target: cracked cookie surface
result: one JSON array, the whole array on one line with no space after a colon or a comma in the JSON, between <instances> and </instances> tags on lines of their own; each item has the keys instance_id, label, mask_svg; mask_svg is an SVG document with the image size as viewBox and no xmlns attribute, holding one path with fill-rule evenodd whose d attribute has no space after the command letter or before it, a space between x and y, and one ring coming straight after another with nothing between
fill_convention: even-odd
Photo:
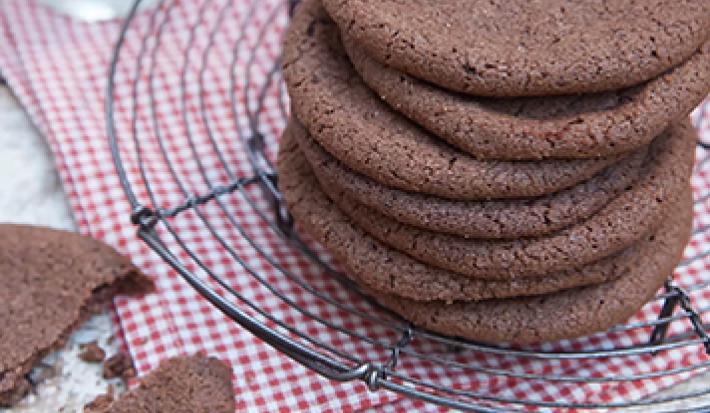
<instances>
[{"instance_id":1,"label":"cracked cookie surface","mask_svg":"<svg viewBox=\"0 0 710 413\"><path fill-rule=\"evenodd\" d=\"M289 136L285 134L279 150L279 186L296 221L310 234L327 248L347 269L347 273L371 289L419 301L431 301L480 300L544 294L581 286L590 285L615 279L626 273L626 263L642 252L636 244L621 253L584 267L533 278L519 278L511 280L485 280L468 277L424 264L376 240L359 227L329 199L319 186L308 163L296 144Z\"/></svg>"},{"instance_id":2,"label":"cracked cookie surface","mask_svg":"<svg viewBox=\"0 0 710 413\"><path fill-rule=\"evenodd\" d=\"M645 148L612 166L589 180L557 193L538 198L482 201L458 201L390 188L353 171L343 165L315 142L297 121L292 120L284 134L284 139L295 139L309 162L321 186L338 188L349 198L397 221L423 229L471 238L489 238L498 239L539 236L560 230L588 218L597 212L637 179L647 152Z\"/></svg>"},{"instance_id":3,"label":"cracked cookie surface","mask_svg":"<svg viewBox=\"0 0 710 413\"><path fill-rule=\"evenodd\" d=\"M469 239L420 229L397 222L341 195L337 188L326 186L322 188L354 222L375 238L427 264L476 278L503 279L538 276L554 271L561 271L588 264L619 252L655 230L661 223L689 184L695 149L696 134L690 123L686 121L661 136L651 147L639 179L594 215L564 230L539 237L508 240Z\"/></svg>"},{"instance_id":4,"label":"cracked cookie surface","mask_svg":"<svg viewBox=\"0 0 710 413\"><path fill-rule=\"evenodd\" d=\"M474 302L457 302L450 304L443 302L419 302L371 290L370 294L382 304L417 325L440 333L483 342L525 344L575 338L606 330L629 319L647 302L651 300L671 274L680 260L691 234L692 224L692 199L688 187L680 202L674 206L675 213L670 216L655 236L646 237L642 242L650 254L641 254L629 263L629 271L619 278L605 283L534 297Z\"/></svg>"},{"instance_id":5,"label":"cracked cookie surface","mask_svg":"<svg viewBox=\"0 0 710 413\"><path fill-rule=\"evenodd\" d=\"M299 223L331 252L346 267L348 276L366 287L370 294L383 304L417 325L445 334L486 342L508 342L523 344L577 337L606 329L629 318L658 291L681 257L692 227L692 198L687 184L679 202L671 207L674 211L654 235L647 236L618 256L609 258L575 271L569 271L531 280L522 279L500 282L467 278L425 265L375 240L351 222L319 188L307 162L292 141L281 146L279 153L280 188L285 196L291 212ZM523 294L529 296L502 299Z\"/></svg>"},{"instance_id":6,"label":"cracked cookie surface","mask_svg":"<svg viewBox=\"0 0 710 413\"><path fill-rule=\"evenodd\" d=\"M710 3L705 0L623 0L611 2L598 0L573 2L562 0L411 0L323 0L323 4L342 30L370 55L379 61L411 75L452 90L483 96L541 96L614 90L639 84L679 64L691 56L710 35Z\"/></svg>"},{"instance_id":7,"label":"cracked cookie surface","mask_svg":"<svg viewBox=\"0 0 710 413\"><path fill-rule=\"evenodd\" d=\"M482 161L451 147L392 110L365 86L350 64L339 40L337 28L316 0L306 0L298 8L286 36L284 54L284 73L295 117L302 122L312 136L331 154L350 168L383 184L404 190L425 193L451 199L485 199L541 196L567 188L590 178L622 157L618 156L579 160L554 160L535 162Z\"/></svg>"},{"instance_id":8,"label":"cracked cookie surface","mask_svg":"<svg viewBox=\"0 0 710 413\"><path fill-rule=\"evenodd\" d=\"M550 158L585 158L623 153L646 145L672 123L688 115L706 96L710 88L710 42L706 42L688 61L641 85L623 90L592 94L505 99L476 97L450 92L383 65L367 55L344 35L344 44L354 66L367 85L392 107L426 129L456 147L479 158L491 159L524 160Z\"/></svg>"}]
</instances>

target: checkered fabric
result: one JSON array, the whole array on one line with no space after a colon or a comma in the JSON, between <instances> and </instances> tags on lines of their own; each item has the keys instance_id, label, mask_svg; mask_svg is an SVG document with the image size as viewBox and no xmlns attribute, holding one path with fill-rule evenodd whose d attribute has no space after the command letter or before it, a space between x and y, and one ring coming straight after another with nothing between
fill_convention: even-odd
<instances>
[{"instance_id":1,"label":"checkered fabric","mask_svg":"<svg viewBox=\"0 0 710 413\"><path fill-rule=\"evenodd\" d=\"M136 228L130 221L131 207L115 170L107 133L104 106L109 65L122 22L87 24L56 13L32 0L6 0L0 4L0 71L50 145L80 231L116 246L157 282L157 292L141 298L117 298L115 303L118 331L142 376L165 359L183 353L206 352L232 362L238 411L277 411L440 410L387 391L372 392L361 382L338 383L325 379L263 343L208 303L136 235ZM253 174L245 142L257 133L265 139L266 165L274 160L278 137L285 124L288 102L276 68L282 35L288 22L284 0L178 0L162 2L157 9L140 12L130 24L116 69L113 113L119 152L130 185L140 203L156 210L169 210ZM401 333L378 322L379 313L357 295L323 275L323 269L278 235L258 212L268 211L267 200L257 187L248 186L242 191L230 191L159 223L155 229L167 250L188 270L255 319L311 347L324 343L318 350L353 366L358 359L386 363L391 353L379 343L396 343ZM685 346L652 356L646 355L597 359L540 361L447 349L445 345L415 337L395 370L408 377L462 391L497 397L541 402L596 403L622 402L646 397L692 376L689 372L648 380L601 383L593 380L612 375L635 375L679 369L708 361L701 346ZM644 344L651 328L640 328L593 335L583 339L543 345L540 350L576 351ZM677 271L674 278L681 288L710 280L710 260L697 259ZM484 368L523 374L563 375L590 378L588 384L531 380L484 373ZM692 182L697 200L710 192L708 152L698 148L698 168ZM710 249L710 235L698 231L687 250L689 258ZM710 111L697 110L693 118L702 138L710 143ZM652 321L660 311L660 300L648 304L631 322ZM696 289L690 294L695 308L710 308L710 289ZM710 225L710 211L706 202L695 203L696 227ZM443 367L441 363L411 355L424 354L478 368ZM688 321L672 323L669 335L691 331Z\"/></svg>"}]
</instances>

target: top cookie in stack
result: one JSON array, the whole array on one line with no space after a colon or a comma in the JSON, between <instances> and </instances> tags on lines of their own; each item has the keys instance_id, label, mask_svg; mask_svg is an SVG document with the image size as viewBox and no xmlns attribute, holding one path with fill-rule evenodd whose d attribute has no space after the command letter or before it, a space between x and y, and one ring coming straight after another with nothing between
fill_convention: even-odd
<instances>
[{"instance_id":1,"label":"top cookie in stack","mask_svg":"<svg viewBox=\"0 0 710 413\"><path fill-rule=\"evenodd\" d=\"M292 103L293 118L283 138L279 155L280 184L295 220L344 263L349 275L383 303L414 322L434 330L477 340L523 343L572 337L604 329L629 317L656 292L677 262L688 237L692 213L688 181L693 161L695 135L685 117L707 95L710 83L710 5L705 1L620 1L608 6L597 0L571 3L556 0L489 2L450 0L400 2L392 0L304 0L297 10L285 41L284 72ZM550 316L560 321L549 327Z\"/></svg>"}]
</instances>

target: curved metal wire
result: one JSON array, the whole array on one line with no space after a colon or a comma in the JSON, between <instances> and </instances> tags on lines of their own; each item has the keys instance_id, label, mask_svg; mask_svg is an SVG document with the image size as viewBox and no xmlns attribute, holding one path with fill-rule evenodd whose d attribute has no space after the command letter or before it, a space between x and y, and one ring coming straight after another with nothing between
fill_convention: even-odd
<instances>
[{"instance_id":1,"label":"curved metal wire","mask_svg":"<svg viewBox=\"0 0 710 413\"><path fill-rule=\"evenodd\" d=\"M136 0L121 30L112 56L106 100L107 130L118 176L125 190L140 237L180 274L188 283L226 315L291 358L329 378L340 381L363 380L372 390L385 389L457 409L485 412L527 411L531 408L572 408L601 409L664 404L680 400L702 400L710 389L661 398L614 403L582 404L563 399L554 402L522 399L456 389L421 377L406 368L408 361L424 361L450 372L451 376L468 373L533 382L578 383L628 382L709 370L710 361L686 367L642 373L599 377L556 369L553 374L545 373L544 364L567 360L587 360L642 357L680 348L709 346L708 326L703 324L702 315L710 312L710 307L693 308L690 297L710 285L710 280L681 289L669 280L665 292L655 298L664 305L657 319L616 326L612 332L648 331L650 342L624 347L566 350L562 347L517 348L470 342L417 329L368 298L354 283L334 268L293 231L276 184L277 175L266 151L266 132L261 130L263 110L273 91L278 112L286 119L289 109L279 71L280 61L277 54L263 76L254 75L256 57L269 28L269 23L256 30L256 45L245 49L247 33L255 16L262 11L268 23L291 12L296 2L251 0L233 45L228 82L229 103L234 130L254 174L242 177L223 154L235 149L220 145L220 133L214 125L206 99L208 67L217 38L235 4L225 0L216 8L218 17L210 27L204 17L214 1L204 0L188 33L182 62L175 63L175 74L179 75L179 115L185 132L184 141L207 193L194 195L171 157L176 144L166 137L157 113L162 103L158 98L156 54L163 49L162 37L169 24L177 2L160 1L142 27L143 35L134 26L140 0ZM222 274L207 264L200 253L182 236L179 225L181 214L192 212L206 231L242 272L298 316L362 347L361 352L351 352L339 345L311 335L284 316L272 314L235 287ZM284 265L272 251L251 236L243 219L232 212L233 202L249 208L279 237L323 270L323 279L337 283L351 298L347 300L316 285ZM331 306L357 322L377 325L377 332L360 329L324 317L313 308L302 305L280 286L275 284L228 240L236 235L269 264L269 269L321 305ZM176 205L161 205L142 145L150 141L156 144L174 189L184 201ZM128 73L132 82L128 107L131 129L121 136L116 125L116 76ZM228 183L215 180L212 167L202 159L198 135L206 138ZM498 367L464 361L461 354L498 355L509 362ZM121 60L121 53L130 34L141 37L135 63ZM195 71L190 56L196 46L197 31L208 33ZM229 228L217 228L205 209L211 205L227 219ZM667 335L670 324L690 322L693 330ZM132 182L125 162L137 163L139 182ZM710 255L710 251L704 251L680 264L689 265ZM239 58L246 52L246 72L237 71ZM188 93L191 73L196 77L197 93ZM519 360L535 361L533 368L514 367ZM139 120L152 127L149 135L140 133ZM139 107L138 101L148 97L148 114ZM190 115L191 99L197 99L197 115ZM247 120L246 128L238 122L242 108ZM709 228L704 226L695 229L695 235L704 235ZM703 205L710 195L697 198L696 205ZM167 247L171 239L181 251ZM205 134L198 132L198 122Z\"/></svg>"}]
</instances>

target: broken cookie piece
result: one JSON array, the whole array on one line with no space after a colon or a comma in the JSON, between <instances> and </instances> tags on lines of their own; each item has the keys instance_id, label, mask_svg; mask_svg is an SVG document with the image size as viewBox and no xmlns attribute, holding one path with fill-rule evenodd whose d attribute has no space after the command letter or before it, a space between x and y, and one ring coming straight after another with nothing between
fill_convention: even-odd
<instances>
[{"instance_id":1,"label":"broken cookie piece","mask_svg":"<svg viewBox=\"0 0 710 413\"><path fill-rule=\"evenodd\" d=\"M234 395L231 378L232 374L231 368L215 358L197 355L177 357L166 361L142 379L139 386L108 406L105 399L85 407L85 412L98 413L159 413L163 412L178 413L231 413L235 411Z\"/></svg>"},{"instance_id":2,"label":"broken cookie piece","mask_svg":"<svg viewBox=\"0 0 710 413\"><path fill-rule=\"evenodd\" d=\"M26 375L38 361L50 352L62 346L71 332L91 315L98 312L114 295L147 292L151 287L150 281L127 259L108 246L94 239L69 232L34 226L2 224L0 228L0 291L0 406L9 406L20 400L30 388Z\"/></svg>"}]
</instances>

